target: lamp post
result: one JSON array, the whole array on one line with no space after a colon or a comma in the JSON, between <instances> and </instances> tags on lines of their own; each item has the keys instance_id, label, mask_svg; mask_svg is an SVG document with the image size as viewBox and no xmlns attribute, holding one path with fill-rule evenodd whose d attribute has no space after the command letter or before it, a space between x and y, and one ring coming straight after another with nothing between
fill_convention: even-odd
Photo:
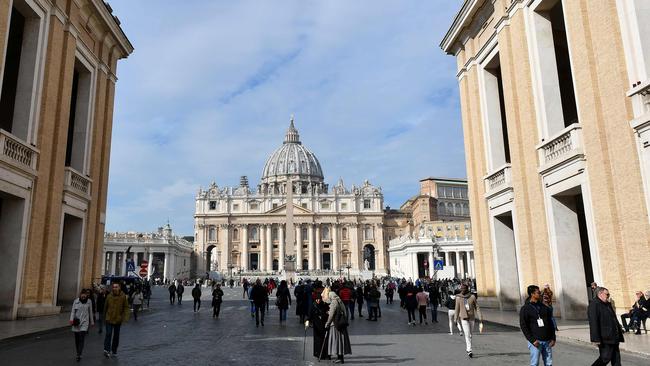
<instances>
[{"instance_id":1,"label":"lamp post","mask_svg":"<svg viewBox=\"0 0 650 366\"><path fill-rule=\"evenodd\" d=\"M345 267L346 269L347 267L347 273L348 271L347 275L349 281L350 279L350 268L352 267L350 263L348 262Z\"/></svg>"},{"instance_id":2,"label":"lamp post","mask_svg":"<svg viewBox=\"0 0 650 366\"><path fill-rule=\"evenodd\" d=\"M233 264L229 264L228 266L229 270L229 274L232 279L232 270L234 267L234 265Z\"/></svg>"}]
</instances>

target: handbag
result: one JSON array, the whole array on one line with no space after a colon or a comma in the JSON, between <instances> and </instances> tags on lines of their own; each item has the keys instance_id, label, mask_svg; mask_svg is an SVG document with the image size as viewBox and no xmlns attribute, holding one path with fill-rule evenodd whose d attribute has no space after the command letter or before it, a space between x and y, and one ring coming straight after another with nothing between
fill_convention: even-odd
<instances>
[{"instance_id":1,"label":"handbag","mask_svg":"<svg viewBox=\"0 0 650 366\"><path fill-rule=\"evenodd\" d=\"M347 328L349 324L345 310L341 310L343 309L342 307L338 307L337 314L336 314L334 324L337 330L341 331L346 329Z\"/></svg>"},{"instance_id":2,"label":"handbag","mask_svg":"<svg viewBox=\"0 0 650 366\"><path fill-rule=\"evenodd\" d=\"M73 321L72 325L76 327L78 327L80 324L80 319L76 316L77 312L77 309L75 309L74 314Z\"/></svg>"}]
</instances>

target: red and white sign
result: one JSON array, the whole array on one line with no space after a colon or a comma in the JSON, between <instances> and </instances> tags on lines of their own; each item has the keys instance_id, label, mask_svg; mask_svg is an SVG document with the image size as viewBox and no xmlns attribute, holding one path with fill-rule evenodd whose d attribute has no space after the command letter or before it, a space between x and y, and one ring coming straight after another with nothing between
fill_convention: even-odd
<instances>
[{"instance_id":1,"label":"red and white sign","mask_svg":"<svg viewBox=\"0 0 650 366\"><path fill-rule=\"evenodd\" d=\"M147 268L144 268L144 267L140 269L139 274L142 277L146 277L148 273L148 272Z\"/></svg>"}]
</instances>

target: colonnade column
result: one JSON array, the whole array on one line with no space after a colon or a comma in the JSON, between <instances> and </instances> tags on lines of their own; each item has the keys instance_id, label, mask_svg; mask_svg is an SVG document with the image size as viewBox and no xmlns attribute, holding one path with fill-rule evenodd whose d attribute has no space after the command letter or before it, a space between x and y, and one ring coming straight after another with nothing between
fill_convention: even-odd
<instances>
[{"instance_id":1,"label":"colonnade column","mask_svg":"<svg viewBox=\"0 0 650 366\"><path fill-rule=\"evenodd\" d=\"M241 253L240 264L240 268L244 271L248 270L249 255L248 252L248 237L247 224L243 224L240 233Z\"/></svg>"},{"instance_id":2,"label":"colonnade column","mask_svg":"<svg viewBox=\"0 0 650 366\"><path fill-rule=\"evenodd\" d=\"M127 260L126 256L126 252L122 252L122 263L121 271L123 276L127 276L126 260Z\"/></svg>"},{"instance_id":3,"label":"colonnade column","mask_svg":"<svg viewBox=\"0 0 650 366\"><path fill-rule=\"evenodd\" d=\"M460 251L455 251L457 268L456 267L457 276L462 279L463 277L464 271L463 264Z\"/></svg>"},{"instance_id":4,"label":"colonnade column","mask_svg":"<svg viewBox=\"0 0 650 366\"><path fill-rule=\"evenodd\" d=\"M467 251L466 253L467 261L467 265L468 269L469 277L474 278L475 278L474 268L472 256L472 252L471 251Z\"/></svg>"},{"instance_id":5,"label":"colonnade column","mask_svg":"<svg viewBox=\"0 0 650 366\"><path fill-rule=\"evenodd\" d=\"M375 247L378 252L378 263L375 264L375 269L379 270L383 270L386 268L385 259L384 244L383 231L383 227L381 223L376 224L375 243L376 243Z\"/></svg>"},{"instance_id":6,"label":"colonnade column","mask_svg":"<svg viewBox=\"0 0 650 366\"><path fill-rule=\"evenodd\" d=\"M449 252L445 251L444 254L444 263L445 267L451 265L450 260Z\"/></svg>"},{"instance_id":7,"label":"colonnade column","mask_svg":"<svg viewBox=\"0 0 650 366\"><path fill-rule=\"evenodd\" d=\"M299 270L304 270L304 268L302 268L302 233L301 226L299 225L295 225L296 235L295 233L296 243L296 250L295 248L296 259L295 266L296 270L301 269Z\"/></svg>"},{"instance_id":8,"label":"colonnade column","mask_svg":"<svg viewBox=\"0 0 650 366\"><path fill-rule=\"evenodd\" d=\"M230 262L230 252L229 231L230 229L228 224L221 224L221 230L222 234L218 237L220 244L221 251L220 266L220 270L223 274L228 273L228 266Z\"/></svg>"},{"instance_id":9,"label":"colonnade column","mask_svg":"<svg viewBox=\"0 0 650 366\"><path fill-rule=\"evenodd\" d=\"M265 271L267 270L266 265L266 244L265 225L260 225L258 226L258 230L260 245L260 250L259 252L260 254L258 259L260 272L261 271Z\"/></svg>"},{"instance_id":10,"label":"colonnade column","mask_svg":"<svg viewBox=\"0 0 650 366\"><path fill-rule=\"evenodd\" d=\"M315 269L315 253L314 232L314 224L309 224L308 229L308 233L309 237L308 239L309 243L308 250L308 268L310 271Z\"/></svg>"},{"instance_id":11,"label":"colonnade column","mask_svg":"<svg viewBox=\"0 0 650 366\"><path fill-rule=\"evenodd\" d=\"M339 258L340 253L339 248L339 233L338 226L340 226L336 223L332 225L332 240L333 244L332 257L332 268L334 271L338 271L340 269Z\"/></svg>"},{"instance_id":12,"label":"colonnade column","mask_svg":"<svg viewBox=\"0 0 650 366\"><path fill-rule=\"evenodd\" d=\"M111 270L110 275L117 275L116 272L117 253L114 251L112 252L111 253Z\"/></svg>"},{"instance_id":13,"label":"colonnade column","mask_svg":"<svg viewBox=\"0 0 650 366\"><path fill-rule=\"evenodd\" d=\"M285 255L285 247L284 226L281 224L279 224L278 227L279 250L278 259L278 270L280 271L284 271Z\"/></svg>"},{"instance_id":14,"label":"colonnade column","mask_svg":"<svg viewBox=\"0 0 650 366\"><path fill-rule=\"evenodd\" d=\"M428 268L427 266L429 277L433 278L433 274L435 273L434 266L434 259L435 261L434 255L433 248L428 254Z\"/></svg>"},{"instance_id":15,"label":"colonnade column","mask_svg":"<svg viewBox=\"0 0 650 366\"><path fill-rule=\"evenodd\" d=\"M271 236L272 230L272 225L268 224L266 230L267 254L266 259L267 271L272 271L273 269L272 262L273 264L273 247L272 234Z\"/></svg>"},{"instance_id":16,"label":"colonnade column","mask_svg":"<svg viewBox=\"0 0 650 366\"><path fill-rule=\"evenodd\" d=\"M153 269L153 253L154 252L150 251L148 257L148 262L147 275L148 279L150 279L152 275Z\"/></svg>"},{"instance_id":17,"label":"colonnade column","mask_svg":"<svg viewBox=\"0 0 650 366\"><path fill-rule=\"evenodd\" d=\"M164 254L164 278L163 280L165 281L169 279L169 255L166 251Z\"/></svg>"},{"instance_id":18,"label":"colonnade column","mask_svg":"<svg viewBox=\"0 0 650 366\"><path fill-rule=\"evenodd\" d=\"M176 273L177 275L176 268L176 257L175 253L171 252L169 254L169 270L168 274L172 280L176 279Z\"/></svg>"},{"instance_id":19,"label":"colonnade column","mask_svg":"<svg viewBox=\"0 0 650 366\"><path fill-rule=\"evenodd\" d=\"M352 268L355 268L360 271L362 267L360 258L359 235L358 224L350 224L349 236L351 240L351 246L350 250L351 254L351 264Z\"/></svg>"},{"instance_id":20,"label":"colonnade column","mask_svg":"<svg viewBox=\"0 0 650 366\"><path fill-rule=\"evenodd\" d=\"M320 225L316 225L315 237L316 257L316 269L321 271L322 267L321 238L321 234Z\"/></svg>"}]
</instances>

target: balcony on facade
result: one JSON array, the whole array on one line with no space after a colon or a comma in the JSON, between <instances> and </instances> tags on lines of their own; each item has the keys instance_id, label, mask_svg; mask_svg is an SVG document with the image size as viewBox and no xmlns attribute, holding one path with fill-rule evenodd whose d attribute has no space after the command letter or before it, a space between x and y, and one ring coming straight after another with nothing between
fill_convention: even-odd
<instances>
[{"instance_id":1,"label":"balcony on facade","mask_svg":"<svg viewBox=\"0 0 650 366\"><path fill-rule=\"evenodd\" d=\"M630 122L631 125L638 133L643 132L648 129L648 125L650 121L650 79L644 82L639 84L629 91L627 95L632 101L635 112L635 119Z\"/></svg>"},{"instance_id":2,"label":"balcony on facade","mask_svg":"<svg viewBox=\"0 0 650 366\"><path fill-rule=\"evenodd\" d=\"M539 172L543 174L560 167L574 160L584 158L584 145L582 135L581 127L578 123L574 123L562 130L554 136L543 142L537 146L539 168Z\"/></svg>"},{"instance_id":3,"label":"balcony on facade","mask_svg":"<svg viewBox=\"0 0 650 366\"><path fill-rule=\"evenodd\" d=\"M19 170L32 176L36 175L37 160L39 151L36 148L24 142L20 139L8 132L0 128L0 160Z\"/></svg>"},{"instance_id":4,"label":"balcony on facade","mask_svg":"<svg viewBox=\"0 0 650 366\"><path fill-rule=\"evenodd\" d=\"M484 177L485 191L485 197L490 198L495 196L507 190L512 190L512 181L511 164L508 163L503 166L492 173Z\"/></svg>"},{"instance_id":5,"label":"balcony on facade","mask_svg":"<svg viewBox=\"0 0 650 366\"><path fill-rule=\"evenodd\" d=\"M65 167L64 189L69 192L86 199L89 200L91 199L91 188L92 180L70 167Z\"/></svg>"}]
</instances>

